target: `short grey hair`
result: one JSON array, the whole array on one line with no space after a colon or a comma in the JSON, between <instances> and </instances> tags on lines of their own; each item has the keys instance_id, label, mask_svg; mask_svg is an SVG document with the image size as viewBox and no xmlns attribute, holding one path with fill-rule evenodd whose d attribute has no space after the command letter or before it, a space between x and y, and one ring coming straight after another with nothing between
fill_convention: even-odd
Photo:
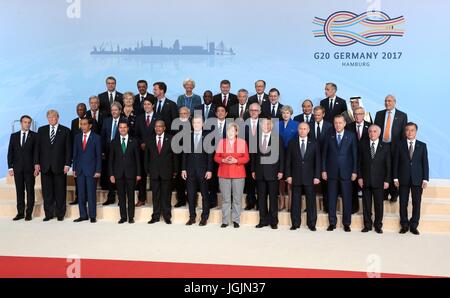
<instances>
[{"instance_id":1,"label":"short grey hair","mask_svg":"<svg viewBox=\"0 0 450 298\"><path fill-rule=\"evenodd\" d=\"M291 106L287 105L284 105L281 109L281 113L286 112L284 111L288 111L291 115L293 114L293 110Z\"/></svg>"},{"instance_id":2,"label":"short grey hair","mask_svg":"<svg viewBox=\"0 0 450 298\"><path fill-rule=\"evenodd\" d=\"M257 107L259 111L261 111L261 107L259 103L255 102L251 104L250 103L249 109L252 109L252 107Z\"/></svg>"},{"instance_id":3,"label":"short grey hair","mask_svg":"<svg viewBox=\"0 0 450 298\"><path fill-rule=\"evenodd\" d=\"M59 118L59 114L57 110L51 109L49 111L48 109L46 116L49 117L50 115L54 115L58 118Z\"/></svg>"},{"instance_id":4,"label":"short grey hair","mask_svg":"<svg viewBox=\"0 0 450 298\"><path fill-rule=\"evenodd\" d=\"M190 109L188 107L184 106L182 106L183 107L180 107L178 112L180 113L182 110L188 111L186 112L189 113L190 116Z\"/></svg>"},{"instance_id":5,"label":"short grey hair","mask_svg":"<svg viewBox=\"0 0 450 298\"><path fill-rule=\"evenodd\" d=\"M183 86L184 88L186 84L190 82L191 83L192 83L194 89L195 87L195 81L192 79L188 78L183 81Z\"/></svg>"},{"instance_id":6,"label":"short grey hair","mask_svg":"<svg viewBox=\"0 0 450 298\"><path fill-rule=\"evenodd\" d=\"M393 99L395 103L396 101L396 97L394 95L390 94L389 94L385 97L385 100L389 98L389 97Z\"/></svg>"},{"instance_id":7,"label":"short grey hair","mask_svg":"<svg viewBox=\"0 0 450 298\"><path fill-rule=\"evenodd\" d=\"M92 100L98 100L96 101L100 102L99 99L99 97L95 95L93 95L89 97L89 102Z\"/></svg>"},{"instance_id":8,"label":"short grey hair","mask_svg":"<svg viewBox=\"0 0 450 298\"><path fill-rule=\"evenodd\" d=\"M373 124L369 126L369 130L375 128L378 132L379 133L381 134L381 130L380 126L376 125L377 124Z\"/></svg>"},{"instance_id":9,"label":"short grey hair","mask_svg":"<svg viewBox=\"0 0 450 298\"><path fill-rule=\"evenodd\" d=\"M111 109L112 107L116 107L120 110L118 111L122 111L122 106L119 102L115 102L111 105Z\"/></svg>"},{"instance_id":10,"label":"short grey hair","mask_svg":"<svg viewBox=\"0 0 450 298\"><path fill-rule=\"evenodd\" d=\"M248 91L246 89L242 88L238 90L238 94L241 93L246 93L244 94L248 95Z\"/></svg>"}]
</instances>

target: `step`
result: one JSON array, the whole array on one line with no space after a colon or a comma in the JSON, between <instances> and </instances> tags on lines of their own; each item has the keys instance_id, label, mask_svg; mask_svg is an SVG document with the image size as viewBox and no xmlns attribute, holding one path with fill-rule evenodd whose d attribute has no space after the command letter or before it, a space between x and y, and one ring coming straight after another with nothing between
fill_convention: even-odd
<instances>
[{"instance_id":1,"label":"step","mask_svg":"<svg viewBox=\"0 0 450 298\"><path fill-rule=\"evenodd\" d=\"M450 219L437 216L422 216L419 227L420 231L427 233L450 233ZM97 220L116 221L120 220L119 208L115 205L105 206L97 205ZM399 222L399 217L394 215L385 215L383 222L383 229L387 231L392 231L396 232L400 229ZM185 223L189 218L189 212L186 207L172 208L172 219L174 223ZM152 207L146 206L144 207L136 208L135 215L135 221L138 223L146 223L151 217L152 211ZM248 225L256 225L259 221L259 213L256 211L241 211L241 224ZM6 217L13 218L16 214L15 205L4 201L0 201L0 217ZM210 211L208 223L219 225L222 221L222 213L220 208L215 208ZM317 229L325 229L328 225L328 215L322 212L318 212ZM278 214L280 226L291 226L290 215L287 211L283 211ZM79 217L79 211L77 206L67 206L66 220L72 220ZM353 231L359 231L362 227L362 215L352 215L352 226ZM40 203L35 206L34 215L34 220L40 220L44 217L43 205ZM306 220L306 213L302 213L302 226L305 226ZM197 223L200 219L201 209L197 207ZM338 227L342 227L341 220L341 216L338 212Z\"/></svg>"}]
</instances>

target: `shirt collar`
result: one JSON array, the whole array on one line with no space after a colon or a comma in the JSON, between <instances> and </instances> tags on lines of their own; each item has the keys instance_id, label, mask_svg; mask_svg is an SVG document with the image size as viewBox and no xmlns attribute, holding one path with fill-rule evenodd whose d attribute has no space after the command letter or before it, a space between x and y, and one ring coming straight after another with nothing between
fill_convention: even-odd
<instances>
[{"instance_id":1,"label":"shirt collar","mask_svg":"<svg viewBox=\"0 0 450 298\"><path fill-rule=\"evenodd\" d=\"M299 136L299 142L301 143L302 140L306 141L304 142L307 143L308 137L303 138Z\"/></svg>"},{"instance_id":2,"label":"shirt collar","mask_svg":"<svg viewBox=\"0 0 450 298\"><path fill-rule=\"evenodd\" d=\"M333 97L329 97L329 100L331 100L335 101L337 96L336 95Z\"/></svg>"},{"instance_id":3,"label":"shirt collar","mask_svg":"<svg viewBox=\"0 0 450 298\"><path fill-rule=\"evenodd\" d=\"M156 138L158 141L159 137L161 137L161 141L163 141L164 137L164 133L165 135L164 131L160 136L156 135Z\"/></svg>"},{"instance_id":4,"label":"shirt collar","mask_svg":"<svg viewBox=\"0 0 450 298\"><path fill-rule=\"evenodd\" d=\"M86 138L90 138L89 137L91 133L91 130L87 133L86 134ZM84 136L84 133L83 134Z\"/></svg>"}]
</instances>

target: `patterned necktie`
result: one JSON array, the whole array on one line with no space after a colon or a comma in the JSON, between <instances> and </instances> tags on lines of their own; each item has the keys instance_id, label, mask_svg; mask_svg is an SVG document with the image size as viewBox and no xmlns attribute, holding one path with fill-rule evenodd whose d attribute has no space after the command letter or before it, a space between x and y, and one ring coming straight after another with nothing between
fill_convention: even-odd
<instances>
[{"instance_id":1,"label":"patterned necktie","mask_svg":"<svg viewBox=\"0 0 450 298\"><path fill-rule=\"evenodd\" d=\"M26 134L24 131L22 138L21 148L22 147L24 147L26 140Z\"/></svg>"},{"instance_id":2,"label":"patterned necktie","mask_svg":"<svg viewBox=\"0 0 450 298\"><path fill-rule=\"evenodd\" d=\"M306 150L306 148L304 140L302 140L301 146L300 150L301 148L301 156L303 160Z\"/></svg>"},{"instance_id":3,"label":"patterned necktie","mask_svg":"<svg viewBox=\"0 0 450 298\"><path fill-rule=\"evenodd\" d=\"M158 136L158 140L157 145L158 155L159 153L160 155L162 146L161 141L161 136Z\"/></svg>"},{"instance_id":4,"label":"patterned necktie","mask_svg":"<svg viewBox=\"0 0 450 298\"><path fill-rule=\"evenodd\" d=\"M223 100L223 106L226 107L227 105L227 95L224 95Z\"/></svg>"},{"instance_id":5,"label":"patterned necktie","mask_svg":"<svg viewBox=\"0 0 450 298\"><path fill-rule=\"evenodd\" d=\"M122 149L122 153L125 154L126 148L125 138L123 136L121 146Z\"/></svg>"},{"instance_id":6,"label":"patterned necktie","mask_svg":"<svg viewBox=\"0 0 450 298\"><path fill-rule=\"evenodd\" d=\"M375 155L375 142L372 142L371 149L371 158L374 159Z\"/></svg>"},{"instance_id":7,"label":"patterned necktie","mask_svg":"<svg viewBox=\"0 0 450 298\"><path fill-rule=\"evenodd\" d=\"M409 150L409 154L410 160L412 160L414 151L413 144L412 140L411 142L410 140Z\"/></svg>"},{"instance_id":8,"label":"patterned necktie","mask_svg":"<svg viewBox=\"0 0 450 298\"><path fill-rule=\"evenodd\" d=\"M88 135L84 134L82 146L83 151L87 150L86 149L86 142L87 144L86 140L87 136Z\"/></svg>"},{"instance_id":9,"label":"patterned necktie","mask_svg":"<svg viewBox=\"0 0 450 298\"><path fill-rule=\"evenodd\" d=\"M56 127L52 126L50 137L50 142L53 146L55 139L55 128Z\"/></svg>"}]
</instances>

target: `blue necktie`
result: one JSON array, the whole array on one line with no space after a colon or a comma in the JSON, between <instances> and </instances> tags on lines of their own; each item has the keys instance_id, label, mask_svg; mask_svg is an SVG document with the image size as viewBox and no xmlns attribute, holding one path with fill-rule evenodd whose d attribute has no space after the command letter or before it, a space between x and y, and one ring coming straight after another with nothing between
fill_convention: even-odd
<instances>
[{"instance_id":1,"label":"blue necktie","mask_svg":"<svg viewBox=\"0 0 450 298\"><path fill-rule=\"evenodd\" d=\"M117 120L114 120L114 124L111 136L111 140L113 140L116 134L117 128Z\"/></svg>"},{"instance_id":2,"label":"blue necktie","mask_svg":"<svg viewBox=\"0 0 450 298\"><path fill-rule=\"evenodd\" d=\"M337 139L338 146L340 146L342 137L341 134L338 134Z\"/></svg>"}]
</instances>

